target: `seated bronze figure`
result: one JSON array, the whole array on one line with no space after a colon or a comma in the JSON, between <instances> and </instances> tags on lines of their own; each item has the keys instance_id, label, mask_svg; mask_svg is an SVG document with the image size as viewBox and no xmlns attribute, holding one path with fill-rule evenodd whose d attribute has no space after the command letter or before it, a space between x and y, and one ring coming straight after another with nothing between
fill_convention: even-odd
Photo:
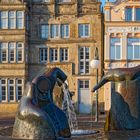
<instances>
[{"instance_id":1,"label":"seated bronze figure","mask_svg":"<svg viewBox=\"0 0 140 140\"><path fill-rule=\"evenodd\" d=\"M34 78L31 83L28 83L27 86L25 93L21 99L18 109L12 135L13 138L24 139L47 139L49 140L58 138L62 137L63 138L67 138L71 136L71 135L67 118L64 112L56 106L53 102L53 89L56 83L57 82L59 86L66 80L67 76L58 68L53 68L48 72Z\"/></svg>"},{"instance_id":2,"label":"seated bronze figure","mask_svg":"<svg viewBox=\"0 0 140 140\"><path fill-rule=\"evenodd\" d=\"M134 129L140 129L140 66L136 66L138 67L130 68L120 68L109 70L109 72L105 74L105 75L98 84L93 88L93 92L98 89L106 83L111 81L112 82L111 101L111 108L108 114L106 122L105 129L106 131L114 129L116 130L129 129L127 130Z\"/></svg>"}]
</instances>

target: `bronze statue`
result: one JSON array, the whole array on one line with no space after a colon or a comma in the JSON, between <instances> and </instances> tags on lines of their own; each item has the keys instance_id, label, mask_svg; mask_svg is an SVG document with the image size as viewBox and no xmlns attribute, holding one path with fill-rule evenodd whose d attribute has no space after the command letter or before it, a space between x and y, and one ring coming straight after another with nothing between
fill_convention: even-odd
<instances>
[{"instance_id":1,"label":"bronze statue","mask_svg":"<svg viewBox=\"0 0 140 140\"><path fill-rule=\"evenodd\" d=\"M66 80L67 76L58 68L53 68L48 72L38 76L33 79L32 82L27 84L27 87L25 93L21 99L18 109L12 135L13 138L24 139L45 139L52 140L60 137L67 138L71 136L69 125L65 113L60 109L53 103L53 89L56 83L56 81L60 87L65 80Z\"/></svg>"},{"instance_id":2,"label":"bronze statue","mask_svg":"<svg viewBox=\"0 0 140 140\"><path fill-rule=\"evenodd\" d=\"M93 89L93 92L98 89L106 83L111 81L112 82L111 101L111 108L108 114L106 121L105 129L106 131L114 129L118 130L125 129L140 129L140 66L136 66L138 67L130 68L120 68L109 70L109 71Z\"/></svg>"}]
</instances>

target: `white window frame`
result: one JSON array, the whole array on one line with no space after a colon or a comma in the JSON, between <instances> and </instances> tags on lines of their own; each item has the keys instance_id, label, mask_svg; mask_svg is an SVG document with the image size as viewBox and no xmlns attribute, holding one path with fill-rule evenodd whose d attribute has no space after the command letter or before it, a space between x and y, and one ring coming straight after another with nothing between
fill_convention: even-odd
<instances>
[{"instance_id":1,"label":"white window frame","mask_svg":"<svg viewBox=\"0 0 140 140\"><path fill-rule=\"evenodd\" d=\"M1 57L1 63L7 63L8 61L8 43L3 42L2 44L1 42L1 46L0 50L1 54L0 53ZM3 61L3 50L5 50L6 53L5 56L6 54L5 61Z\"/></svg>"},{"instance_id":2,"label":"white window frame","mask_svg":"<svg viewBox=\"0 0 140 140\"><path fill-rule=\"evenodd\" d=\"M140 50L139 50L139 58L136 58L134 53L136 52L134 50L136 50L134 49L135 48L135 46L139 46L139 49L140 49L140 38L139 38L139 42L132 42L131 45L128 44L128 40L127 40L127 47L129 46L132 46L132 48L133 50L132 51L134 52L132 54L133 56L132 56L132 59L129 59L129 60L140 60ZM128 51L127 51L127 59L128 59ZM132 38L132 39L135 39L135 38ZM129 39L129 38L128 38ZM128 49L128 48L127 48Z\"/></svg>"},{"instance_id":3,"label":"white window frame","mask_svg":"<svg viewBox=\"0 0 140 140\"><path fill-rule=\"evenodd\" d=\"M50 62L58 62L58 49L56 48L50 48Z\"/></svg>"},{"instance_id":4,"label":"white window frame","mask_svg":"<svg viewBox=\"0 0 140 140\"><path fill-rule=\"evenodd\" d=\"M15 80L13 79L8 79L8 102L14 102L15 100ZM10 99L11 95L10 97L10 87L13 87L13 100ZM11 85L10 80L14 81L13 82Z\"/></svg>"},{"instance_id":5,"label":"white window frame","mask_svg":"<svg viewBox=\"0 0 140 140\"><path fill-rule=\"evenodd\" d=\"M1 79L0 82L0 88L1 98L1 102L7 102L7 79ZM2 87L5 87L5 100L2 100ZM2 80L6 81L5 82L5 84L2 84Z\"/></svg>"},{"instance_id":6,"label":"white window frame","mask_svg":"<svg viewBox=\"0 0 140 140\"><path fill-rule=\"evenodd\" d=\"M111 45L112 44L111 41L112 38L110 38L110 58L112 60L121 60L122 56L122 38L118 38L120 39L120 42L115 42L114 45ZM113 59L111 56L111 46L114 46L115 48L115 58ZM116 54L117 46L120 46L120 58L117 58L117 52ZM115 37L113 38L117 38L119 37Z\"/></svg>"},{"instance_id":7,"label":"white window frame","mask_svg":"<svg viewBox=\"0 0 140 140\"><path fill-rule=\"evenodd\" d=\"M9 11L8 16L9 14L8 19L8 25L9 29L15 29L16 27L16 12L15 11ZM11 21L12 19L14 23L13 27L12 28L11 24L12 26ZM11 17L10 14L12 12L15 14Z\"/></svg>"},{"instance_id":8,"label":"white window frame","mask_svg":"<svg viewBox=\"0 0 140 140\"><path fill-rule=\"evenodd\" d=\"M48 49L47 48L39 48L39 62L41 62L41 63L46 63L48 59ZM44 58L41 60L41 55ZM43 55L43 56L42 55Z\"/></svg>"},{"instance_id":9,"label":"white window frame","mask_svg":"<svg viewBox=\"0 0 140 140\"><path fill-rule=\"evenodd\" d=\"M18 88L19 87L20 87L22 88L21 95L22 98L23 94L24 88L23 90L24 86L24 82L23 81L25 80L21 79L16 79L16 101L18 101L19 102L21 98L19 99L19 95L18 91L19 93ZM18 83L19 80L21 80L21 83Z\"/></svg>"},{"instance_id":10,"label":"white window frame","mask_svg":"<svg viewBox=\"0 0 140 140\"><path fill-rule=\"evenodd\" d=\"M14 63L15 61L16 56L15 53L15 43L13 42L9 42L8 45L8 53L9 63ZM11 49L13 51L13 55L14 55L13 61L11 61ZM10 45L13 44L13 46Z\"/></svg>"},{"instance_id":11,"label":"white window frame","mask_svg":"<svg viewBox=\"0 0 140 140\"><path fill-rule=\"evenodd\" d=\"M2 11L1 12L1 18L0 16L1 20L1 24L0 22L1 28L2 29L8 29L8 11ZM2 24L3 20L6 20L6 22L5 26L1 26L4 24ZM6 12L5 13L7 14L4 16L2 16L2 13Z\"/></svg>"},{"instance_id":12,"label":"white window frame","mask_svg":"<svg viewBox=\"0 0 140 140\"><path fill-rule=\"evenodd\" d=\"M70 36L70 28L69 24L61 24L61 37L64 38L69 38ZM64 32L62 37L62 30L63 32L62 27L64 27ZM68 28L68 36L67 33L67 26Z\"/></svg>"},{"instance_id":13,"label":"white window frame","mask_svg":"<svg viewBox=\"0 0 140 140\"><path fill-rule=\"evenodd\" d=\"M60 25L58 24L51 24L50 27L51 38L54 39L60 38ZM54 36L52 36L52 29L54 25ZM56 31L57 28L56 27L58 26L58 33L57 30ZM58 34L58 35L57 36L57 34Z\"/></svg>"},{"instance_id":14,"label":"white window frame","mask_svg":"<svg viewBox=\"0 0 140 140\"><path fill-rule=\"evenodd\" d=\"M78 34L79 38L86 38L90 37L90 24L89 23L85 23L85 24L80 23L79 25L78 23ZM88 25L88 35L86 35L86 25ZM82 30L82 35L80 35L80 30ZM80 29L80 24L82 27L82 29Z\"/></svg>"},{"instance_id":15,"label":"white window frame","mask_svg":"<svg viewBox=\"0 0 140 140\"><path fill-rule=\"evenodd\" d=\"M20 42L17 42L16 45L16 62L18 63L22 63L24 59L24 46L23 48L24 43ZM17 55L19 55L19 51L21 51L21 58L22 56L21 60L19 60L19 56ZM17 46L20 44L21 44L21 47Z\"/></svg>"},{"instance_id":16,"label":"white window frame","mask_svg":"<svg viewBox=\"0 0 140 140\"><path fill-rule=\"evenodd\" d=\"M60 48L60 61L63 62L67 62L69 59L69 52L68 48ZM63 50L63 54L62 52ZM63 57L63 61L62 59Z\"/></svg>"},{"instance_id":17,"label":"white window frame","mask_svg":"<svg viewBox=\"0 0 140 140\"><path fill-rule=\"evenodd\" d=\"M81 79L79 80L79 89L90 89L90 80L89 79ZM85 86L88 85L88 87ZM86 83L86 82L88 82ZM88 84L87 84L88 83Z\"/></svg>"},{"instance_id":18,"label":"white window frame","mask_svg":"<svg viewBox=\"0 0 140 140\"><path fill-rule=\"evenodd\" d=\"M41 27L41 32L40 30L41 36L40 34L41 38L42 39L49 39L50 33L50 28L49 24L42 24ZM43 25L45 28L45 30L43 30ZM48 32L47 30L48 27Z\"/></svg>"},{"instance_id":19,"label":"white window frame","mask_svg":"<svg viewBox=\"0 0 140 140\"><path fill-rule=\"evenodd\" d=\"M89 74L90 70L89 72L89 66L88 67L88 72L86 71L87 63L88 61L88 65L89 65L90 59L90 48L86 46L82 47L80 47L79 50L79 73L82 74ZM88 49L89 54L88 58L89 57L87 60L86 56L86 49ZM81 49L83 49L83 57L81 60L80 56L81 58ZM83 63L83 67L81 70L81 63Z\"/></svg>"},{"instance_id":20,"label":"white window frame","mask_svg":"<svg viewBox=\"0 0 140 140\"><path fill-rule=\"evenodd\" d=\"M16 14L16 25L17 29L23 29L24 27L24 12L22 11L17 11ZM18 17L18 13L21 12L21 16ZM20 23L21 21L21 27L20 25L19 27L20 24L17 23ZM20 22L17 21L21 20L20 21Z\"/></svg>"}]
</instances>

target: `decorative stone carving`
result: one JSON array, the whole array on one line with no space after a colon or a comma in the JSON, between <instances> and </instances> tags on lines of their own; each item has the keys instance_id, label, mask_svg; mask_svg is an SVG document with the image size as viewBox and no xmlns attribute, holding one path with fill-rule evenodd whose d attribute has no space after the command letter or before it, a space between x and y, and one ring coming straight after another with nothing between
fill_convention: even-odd
<instances>
[{"instance_id":1,"label":"decorative stone carving","mask_svg":"<svg viewBox=\"0 0 140 140\"><path fill-rule=\"evenodd\" d=\"M135 33L140 32L140 27L138 26L131 26L133 27L129 26L131 27L108 27L108 31L109 33L120 32L124 32L122 33L127 32L137 32Z\"/></svg>"}]
</instances>

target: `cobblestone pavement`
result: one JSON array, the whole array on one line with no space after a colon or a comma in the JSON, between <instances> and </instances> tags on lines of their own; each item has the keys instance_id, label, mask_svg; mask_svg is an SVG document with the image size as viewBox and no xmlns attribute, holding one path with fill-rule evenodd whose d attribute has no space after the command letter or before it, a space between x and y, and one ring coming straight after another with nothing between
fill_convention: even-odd
<instances>
[{"instance_id":1,"label":"cobblestone pavement","mask_svg":"<svg viewBox=\"0 0 140 140\"><path fill-rule=\"evenodd\" d=\"M77 137L72 137L72 140L140 140L140 130L122 131L112 131L106 134L105 135L104 131L105 115L101 115L98 123L96 122L94 122L94 118L89 115L89 116L82 115L78 115L78 121L79 129L90 130L95 130L99 131L99 132L93 135L88 135ZM11 140L12 129L13 127L14 122L14 118L1 118L0 121L0 140Z\"/></svg>"}]
</instances>

